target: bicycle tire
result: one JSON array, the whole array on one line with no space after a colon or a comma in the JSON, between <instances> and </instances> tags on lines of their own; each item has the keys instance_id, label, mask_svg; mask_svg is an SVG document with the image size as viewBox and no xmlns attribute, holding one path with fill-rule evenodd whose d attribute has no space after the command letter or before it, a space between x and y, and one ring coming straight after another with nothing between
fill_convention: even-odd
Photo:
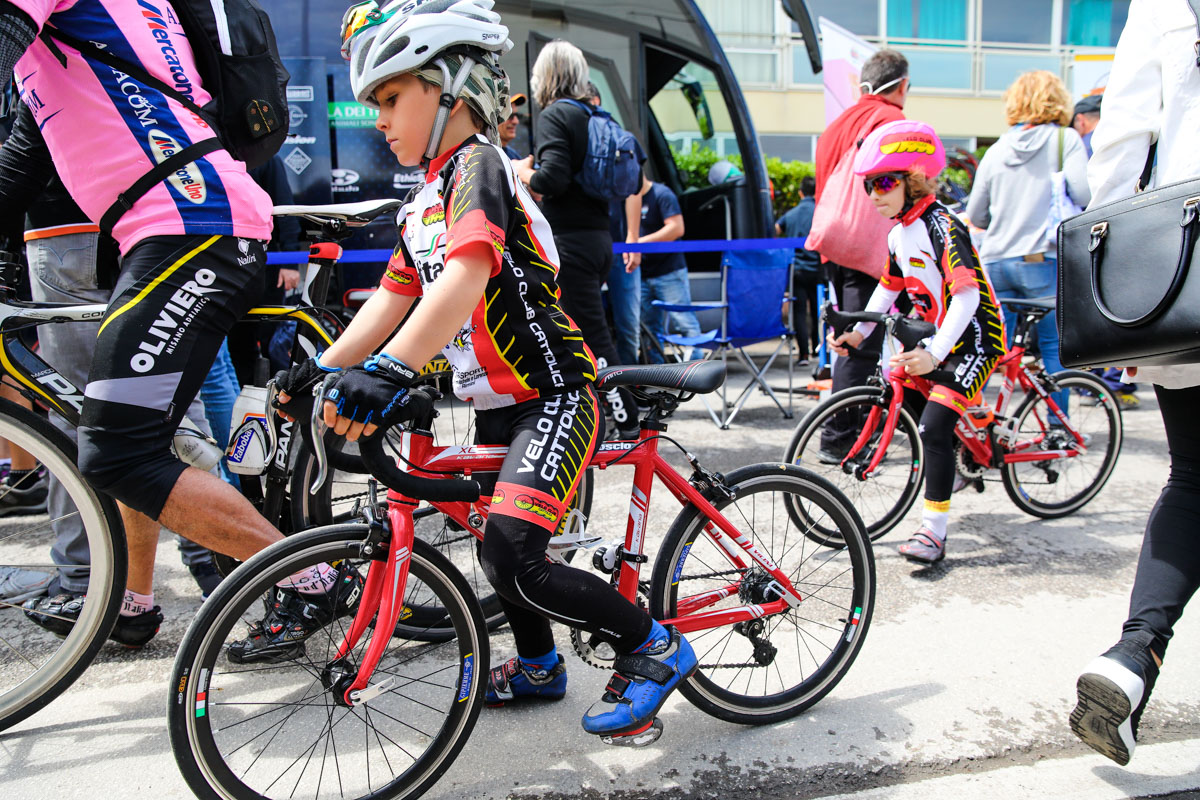
<instances>
[{"instance_id":1,"label":"bicycle tire","mask_svg":"<svg viewBox=\"0 0 1200 800\"><path fill-rule=\"evenodd\" d=\"M741 724L766 724L792 718L814 705L843 679L859 653L872 617L875 592L875 570L872 548L860 518L844 496L829 482L795 465L761 464L740 468L726 476L736 498L710 496L715 506L786 573L803 598L798 607L747 623L692 632L686 635L700 660L699 670L679 689L694 705L714 717ZM703 611L767 600L769 573L759 567L737 569L706 531L710 521L699 509L689 503L671 524L655 564L651 586L651 612L658 620L675 616L681 587L696 588L692 595L730 583L736 573L740 591ZM828 517L827 525L840 530L842 544L836 548L811 542L812 535L788 528L794 521L778 495L789 496ZM781 663L780 653L795 642L795 662ZM745 625L762 624L756 643ZM732 568L722 571L717 566L725 562ZM761 648L767 662L757 659ZM852 585L843 585L848 574Z\"/></svg>"},{"instance_id":2,"label":"bicycle tire","mask_svg":"<svg viewBox=\"0 0 1200 800\"><path fill-rule=\"evenodd\" d=\"M498 630L506 621L500 602L485 574L479 559L480 540L470 531L464 529L428 504L423 504L413 512L416 537L431 544L458 568L472 586L480 602L489 630ZM342 473L334 472L315 496L307 491L316 472L315 458L305 448L301 448L292 477L290 493L293 499L293 517L301 528L345 522L353 503L366 500L366 475L352 476L352 481L339 478ZM580 508L585 517L589 516L594 496L595 470L588 469L584 475L570 508ZM568 553L566 557L569 562L574 554ZM437 627L430 627L431 634Z\"/></svg>"},{"instance_id":3,"label":"bicycle tire","mask_svg":"<svg viewBox=\"0 0 1200 800\"><path fill-rule=\"evenodd\" d=\"M1123 444L1123 420L1120 409L1111 391L1102 380L1085 371L1064 370L1050 376L1068 398L1067 415L1072 424L1089 439L1087 453L1073 458L1039 462L1006 463L1002 469L1002 479L1005 489L1013 503L1027 513L1042 518L1059 518L1075 512L1098 494L1111 475ZM1022 403L1014 417L1014 428L1019 445L1022 441L1037 442L1036 446L1049 449L1067 445L1070 438L1066 433L1056 434L1050 426L1051 413L1042 397L1032 392ZM1064 496L1051 498L1039 487L1051 487L1055 490L1067 489ZM1086 405L1087 400L1094 400L1095 405Z\"/></svg>"},{"instance_id":4,"label":"bicycle tire","mask_svg":"<svg viewBox=\"0 0 1200 800\"><path fill-rule=\"evenodd\" d=\"M923 446L916 421L907 407L901 404L896 429L885 458L874 473L865 480L852 474L856 465L866 465L874 454L877 435L872 438L851 464L827 463L830 458L822 456L822 434L828 426L841 424L843 429L861 430L871 408L879 406L882 412L878 425L882 427L887 408L883 390L875 387L851 387L832 395L809 411L797 426L784 452L783 462L803 467L828 480L846 496L860 515L872 540L881 538L905 517L922 490L924 469ZM793 508L796 523L832 546L837 546L836 531L826 531L804 519L802 508ZM844 446L847 451L854 440L850 439Z\"/></svg>"},{"instance_id":5,"label":"bicycle tire","mask_svg":"<svg viewBox=\"0 0 1200 800\"><path fill-rule=\"evenodd\" d=\"M91 663L113 627L120 607L127 573L127 554L122 522L114 500L95 491L78 472L76 446L69 438L40 415L0 399L0 436L30 453L48 473L54 475L82 523L91 556L90 564L78 566L88 572L87 600L79 617L63 640L29 622L16 604L0 600L0 634L6 646L0 649L0 731L10 727L38 711L67 689ZM56 535L47 513L28 516L8 516L0 520L0 566L19 566L53 572L49 551ZM16 532L7 529L9 522L17 522ZM60 521L69 525L72 521L65 516ZM24 667L36 664L30 671Z\"/></svg>"},{"instance_id":6,"label":"bicycle tire","mask_svg":"<svg viewBox=\"0 0 1200 800\"><path fill-rule=\"evenodd\" d=\"M414 798L423 793L449 768L465 744L481 710L489 660L488 638L479 606L464 578L425 542L414 541L405 599L423 587L436 594L458 636L437 646L392 635L376 674L371 683L394 678L400 682L354 710L335 703L322 678L323 665L334 655L352 618L344 617L311 634L299 653L271 664L238 665L223 657L228 641L237 638L239 622L257 619L253 613L279 579L306 566L336 561L353 566L364 576L369 561L358 554L368 528L364 525L334 525L290 536L255 555L223 582L197 614L182 641L172 672L167 718L172 748L184 779L197 797L213 800L293 796L322 797L322 790L335 797ZM351 655L359 659L375 631L369 628ZM412 762L397 774L396 765ZM352 791L347 783L366 784ZM381 770L386 779L372 781ZM321 760L321 770L308 764Z\"/></svg>"}]
</instances>

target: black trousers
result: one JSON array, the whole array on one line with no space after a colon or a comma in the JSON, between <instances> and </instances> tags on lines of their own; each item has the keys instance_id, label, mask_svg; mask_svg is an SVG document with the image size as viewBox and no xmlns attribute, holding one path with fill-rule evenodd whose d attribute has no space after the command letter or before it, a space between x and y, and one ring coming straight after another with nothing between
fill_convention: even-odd
<instances>
[{"instance_id":1,"label":"black trousers","mask_svg":"<svg viewBox=\"0 0 1200 800\"><path fill-rule=\"evenodd\" d=\"M820 313L817 297L817 288L821 282L820 274L801 272L793 268L792 279L792 296L791 311L792 325L797 338L798 349L801 359L817 351L820 343L818 325Z\"/></svg>"},{"instance_id":2,"label":"black trousers","mask_svg":"<svg viewBox=\"0 0 1200 800\"><path fill-rule=\"evenodd\" d=\"M1170 460L1168 481L1149 515L1131 596L1129 617L1122 628L1125 635L1146 630L1154 637L1151 647L1162 658L1173 632L1173 626L1181 616L1186 605L1200 585L1200 418L1195 413L1200 404L1200 386L1174 390L1154 386L1165 426Z\"/></svg>"},{"instance_id":3,"label":"black trousers","mask_svg":"<svg viewBox=\"0 0 1200 800\"><path fill-rule=\"evenodd\" d=\"M837 392L850 387L866 385L869 378L875 371L882 348L884 329L882 325L877 325L871 335L865 339L856 355L838 358L834 366L832 378L832 392ZM864 273L830 263L825 265L832 280L839 310L844 311L860 311L864 309L879 281ZM835 453L847 448L861 430L863 421L852 414L844 414L836 420L832 420L822 433L822 447Z\"/></svg>"}]
</instances>

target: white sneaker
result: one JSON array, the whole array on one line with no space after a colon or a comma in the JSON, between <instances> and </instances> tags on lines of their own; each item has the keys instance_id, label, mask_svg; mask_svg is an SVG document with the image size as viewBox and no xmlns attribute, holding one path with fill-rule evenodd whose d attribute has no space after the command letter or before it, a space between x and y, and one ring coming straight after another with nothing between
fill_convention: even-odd
<instances>
[{"instance_id":1,"label":"white sneaker","mask_svg":"<svg viewBox=\"0 0 1200 800\"><path fill-rule=\"evenodd\" d=\"M9 566L0 566L0 601L18 604L41 595L45 594L53 578L51 574Z\"/></svg>"}]
</instances>

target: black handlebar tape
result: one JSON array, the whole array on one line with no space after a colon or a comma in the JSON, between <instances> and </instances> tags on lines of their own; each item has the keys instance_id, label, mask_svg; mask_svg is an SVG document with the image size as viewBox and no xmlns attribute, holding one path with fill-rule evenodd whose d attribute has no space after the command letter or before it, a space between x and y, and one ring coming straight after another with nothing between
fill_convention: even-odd
<instances>
[{"instance_id":1,"label":"black handlebar tape","mask_svg":"<svg viewBox=\"0 0 1200 800\"><path fill-rule=\"evenodd\" d=\"M410 498L439 502L471 502L480 498L481 488L477 481L461 479L434 479L419 477L404 472L396 467L393 459L384 452L385 432L381 429L369 438L360 440L360 450L363 461L377 479L389 488Z\"/></svg>"}]
</instances>

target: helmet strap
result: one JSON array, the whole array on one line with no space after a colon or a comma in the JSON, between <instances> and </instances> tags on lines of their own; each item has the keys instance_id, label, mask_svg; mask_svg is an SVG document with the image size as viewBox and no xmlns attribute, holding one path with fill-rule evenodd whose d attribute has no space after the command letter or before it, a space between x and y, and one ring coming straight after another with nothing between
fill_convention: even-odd
<instances>
[{"instance_id":1,"label":"helmet strap","mask_svg":"<svg viewBox=\"0 0 1200 800\"><path fill-rule=\"evenodd\" d=\"M464 56L459 72L452 82L448 66L444 58L436 58L433 63L440 67L443 77L441 94L439 98L439 107L434 122L421 167L427 170L429 165L438 155L441 142L453 106L464 87L476 62L470 57Z\"/></svg>"}]
</instances>

